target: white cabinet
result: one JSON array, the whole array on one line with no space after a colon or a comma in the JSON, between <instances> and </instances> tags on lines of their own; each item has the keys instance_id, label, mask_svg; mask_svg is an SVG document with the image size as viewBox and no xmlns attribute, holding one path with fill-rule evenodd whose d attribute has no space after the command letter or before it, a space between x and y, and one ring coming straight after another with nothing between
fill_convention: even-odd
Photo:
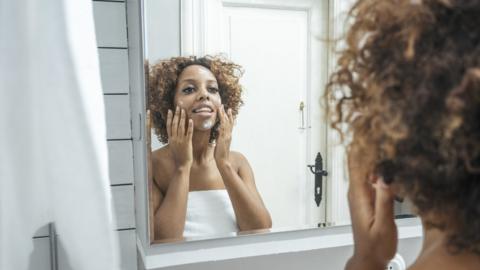
<instances>
[{"instance_id":1,"label":"white cabinet","mask_svg":"<svg viewBox=\"0 0 480 270\"><path fill-rule=\"evenodd\" d=\"M93 5L96 35L98 47L125 48L127 47L127 37L126 16L125 3L121 2L112 2L94 1Z\"/></svg>"},{"instance_id":2,"label":"white cabinet","mask_svg":"<svg viewBox=\"0 0 480 270\"><path fill-rule=\"evenodd\" d=\"M104 96L106 115L107 137L109 139L131 139L130 109L129 95L106 95Z\"/></svg>"},{"instance_id":3,"label":"white cabinet","mask_svg":"<svg viewBox=\"0 0 480 270\"><path fill-rule=\"evenodd\" d=\"M128 49L109 49L111 48L105 49L98 49L101 77L103 92L107 94L112 93L121 93L128 94L129 90L128 60Z\"/></svg>"},{"instance_id":4,"label":"white cabinet","mask_svg":"<svg viewBox=\"0 0 480 270\"><path fill-rule=\"evenodd\" d=\"M135 230L124 230L122 231L118 231L118 238L120 246L120 270L135 270L137 265L136 256L136 245ZM73 270L73 268L70 264L66 254L66 252L61 241L61 236L58 236L58 270ZM35 270L38 268L33 268L31 270ZM46 270L50 268L41 268Z\"/></svg>"},{"instance_id":5,"label":"white cabinet","mask_svg":"<svg viewBox=\"0 0 480 270\"><path fill-rule=\"evenodd\" d=\"M134 176L133 167L133 159L132 140L122 140L120 141L108 141L109 167L109 172L111 183L112 185L125 184L132 184Z\"/></svg>"}]
</instances>

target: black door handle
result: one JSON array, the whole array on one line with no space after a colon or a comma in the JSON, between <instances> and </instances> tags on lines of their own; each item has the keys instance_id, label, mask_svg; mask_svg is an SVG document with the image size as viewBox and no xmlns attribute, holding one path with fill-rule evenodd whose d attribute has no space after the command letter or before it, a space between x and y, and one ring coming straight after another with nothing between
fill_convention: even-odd
<instances>
[{"instance_id":1,"label":"black door handle","mask_svg":"<svg viewBox=\"0 0 480 270\"><path fill-rule=\"evenodd\" d=\"M322 200L322 195L323 177L328 175L327 171L323 170L323 160L320 152L318 152L315 161L315 165L306 165L315 176L314 195L315 201L317 205L318 208Z\"/></svg>"}]
</instances>

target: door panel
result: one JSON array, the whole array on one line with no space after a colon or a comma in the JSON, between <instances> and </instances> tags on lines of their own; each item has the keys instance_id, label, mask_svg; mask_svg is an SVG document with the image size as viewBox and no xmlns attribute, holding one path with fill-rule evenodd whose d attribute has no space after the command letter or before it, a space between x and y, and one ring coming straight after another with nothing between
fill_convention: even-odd
<instances>
[{"instance_id":1,"label":"door panel","mask_svg":"<svg viewBox=\"0 0 480 270\"><path fill-rule=\"evenodd\" d=\"M271 214L274 228L300 226L305 223L304 189L306 180L305 170L306 158L306 137L309 129L299 129L306 124L306 116L304 111L304 123L299 108L300 103L306 101L307 90L307 56L308 50L307 35L308 15L306 11L259 8L251 8L225 7L224 11L226 31L226 43L230 57L233 61L242 65L245 71L242 81L245 91L243 95L245 105L241 108L234 131L232 148L241 151L249 160L255 174L257 186Z\"/></svg>"},{"instance_id":2,"label":"door panel","mask_svg":"<svg viewBox=\"0 0 480 270\"><path fill-rule=\"evenodd\" d=\"M271 214L274 228L311 226L326 222L326 203L329 198L327 191L330 184L330 176L323 178L323 201L318 207L314 200L314 175L308 170L307 165L313 164L318 151L322 153L325 168L329 168L330 153L328 149L326 106L322 103L325 85L328 75L329 58L328 45L330 1L308 0L212 0L208 1L187 1L182 6L181 55L208 55L224 54L243 67L245 71L240 83L245 87L243 96L245 104L240 111L234 131L232 149L243 153L250 162L255 174L257 186ZM303 101L303 112L299 107Z\"/></svg>"}]
</instances>

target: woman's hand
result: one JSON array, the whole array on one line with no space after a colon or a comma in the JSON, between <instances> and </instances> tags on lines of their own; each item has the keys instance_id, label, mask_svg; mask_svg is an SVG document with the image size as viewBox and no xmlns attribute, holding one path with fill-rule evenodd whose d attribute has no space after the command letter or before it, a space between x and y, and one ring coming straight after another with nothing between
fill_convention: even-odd
<instances>
[{"instance_id":1,"label":"woman's hand","mask_svg":"<svg viewBox=\"0 0 480 270\"><path fill-rule=\"evenodd\" d=\"M228 109L228 114L225 110L223 104L219 110L219 116L220 124L218 130L218 136L216 140L216 144L215 148L214 157L217 165L222 164L228 163L229 159L230 147L232 136L232 131L234 123L234 120L231 109Z\"/></svg>"},{"instance_id":2,"label":"woman's hand","mask_svg":"<svg viewBox=\"0 0 480 270\"><path fill-rule=\"evenodd\" d=\"M186 113L182 108L181 110L177 105L174 116L171 110L168 110L167 123L168 144L171 151L177 168L187 167L190 168L193 162L192 138L193 130L193 120L188 119L188 127L186 127Z\"/></svg>"},{"instance_id":3,"label":"woman's hand","mask_svg":"<svg viewBox=\"0 0 480 270\"><path fill-rule=\"evenodd\" d=\"M394 220L394 195L390 189L381 178L371 175L362 164L366 157L365 153L359 153L356 151L349 151L348 158L350 181L348 195L349 205L352 222L352 226L354 237L354 256L347 262L346 269L349 270L359 269L372 270L384 270L389 262L395 255L397 246L397 229Z\"/></svg>"}]
</instances>

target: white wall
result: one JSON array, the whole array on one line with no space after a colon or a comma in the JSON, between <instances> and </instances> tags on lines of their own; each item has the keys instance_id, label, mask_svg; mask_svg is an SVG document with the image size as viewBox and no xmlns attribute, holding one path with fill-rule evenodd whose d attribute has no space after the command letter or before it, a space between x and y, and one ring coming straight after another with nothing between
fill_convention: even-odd
<instances>
[{"instance_id":1,"label":"white wall","mask_svg":"<svg viewBox=\"0 0 480 270\"><path fill-rule=\"evenodd\" d=\"M144 24L145 29L144 52L145 57L151 65L160 60L180 55L181 44L180 43L180 0L144 0ZM152 151L160 148L163 144L159 142L152 129L151 137L152 145Z\"/></svg>"},{"instance_id":2,"label":"white wall","mask_svg":"<svg viewBox=\"0 0 480 270\"><path fill-rule=\"evenodd\" d=\"M145 36L147 40L145 42L145 56L152 64L158 60L180 55L180 0L144 0L145 10Z\"/></svg>"}]
</instances>

